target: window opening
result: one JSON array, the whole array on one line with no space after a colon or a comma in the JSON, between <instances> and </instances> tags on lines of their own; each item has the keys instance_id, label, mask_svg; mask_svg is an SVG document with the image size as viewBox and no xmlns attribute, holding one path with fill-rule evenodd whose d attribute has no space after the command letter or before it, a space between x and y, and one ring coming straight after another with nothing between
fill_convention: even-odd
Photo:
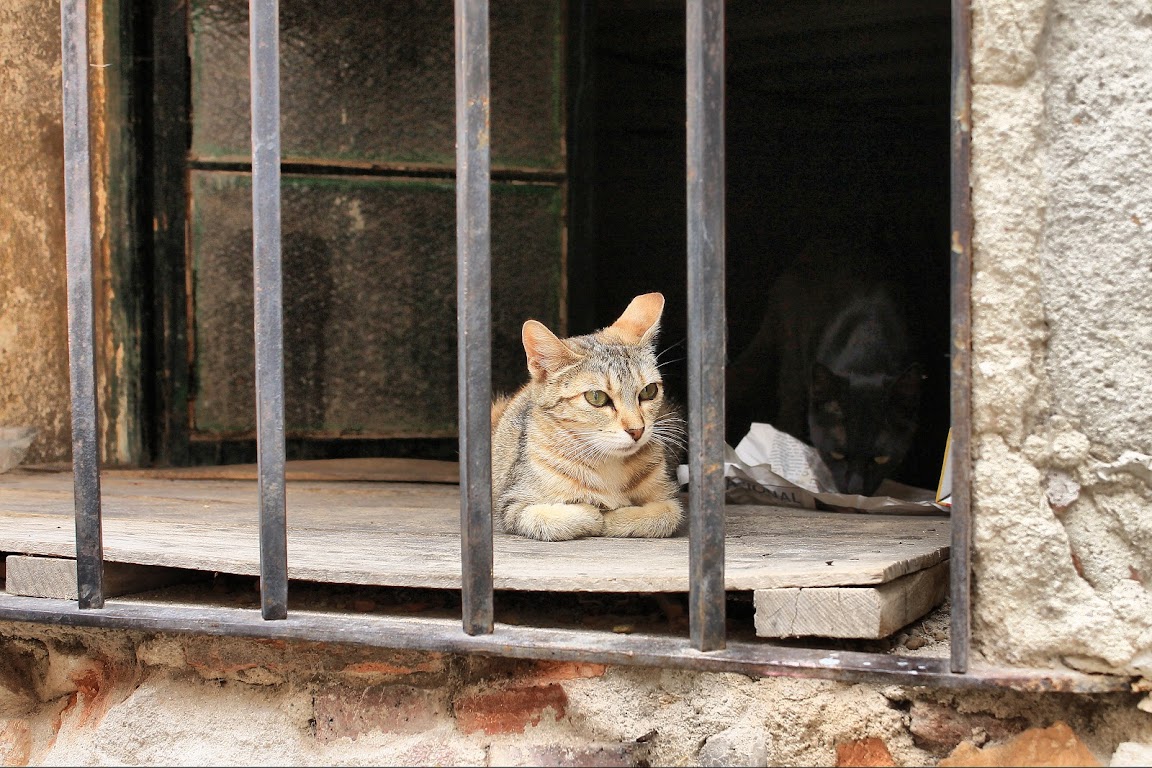
<instances>
[{"instance_id":1,"label":"window opening","mask_svg":"<svg viewBox=\"0 0 1152 768\"><path fill-rule=\"evenodd\" d=\"M490 566L491 533L484 509L489 461L482 415L488 404L486 388L470 386L492 366L487 342L488 308L474 298L489 283L486 206L491 178L486 151L485 54L468 43L484 36L486 3L457 0L458 134L461 151L456 164L460 234L460 336L482 344L478 352L461 343L461 412L465 426L462 525L465 554L462 605L467 633L430 619L414 634L387 618L359 621L346 616L334 627L307 611L280 623L286 606L287 564L275 556L283 543L284 427L262 412L257 421L272 427L260 442L280 444L262 455L258 475L266 501L262 502L260 586L264 621L248 613L205 612L193 603L160 610L146 600L129 600L103 608L100 493L95 454L94 392L83 388L95 369L91 354L91 313L90 232L85 234L87 180L85 6L82 0L66 0L63 6L69 225L69 311L77 442L75 475L79 612L57 603L17 598L0 599L0 614L17 619L181 629L210 617L217 632L290 637L337 638L414 647L597 659L626 663L660 663L703 669L739 669L771 674L790 669L851 680L870 675L914 676L941 684L1043 685L1057 689L1106 690L1116 681L1087 681L1071 673L976 675L962 673L967 660L953 656L954 676L945 660L911 660L776 643L734 642L724 651L724 510L719 476L724 420L719 398L725 350L724 233L724 164L723 2L690 2L687 23L687 212L689 315L689 397L695 482L691 516L691 571L688 602L692 645L711 654L687 655L682 640L643 638L649 649L627 637L558 629L502 628L499 638L489 635L493 599ZM278 206L262 212L264 200L282 199L275 122L280 107L261 88L276 81L276 0L253 0L252 29L253 66L253 143L257 148L252 166L256 242L257 296L267 288L271 314L280 312L274 297L281 261L277 242ZM952 197L955 230L951 241L954 299L966 301L967 218L966 177L961 168ZM283 388L275 324L258 322L255 344L261 367L256 386L267 391L274 411ZM192 157L193 182L229 186L227 175L246 172L224 153L216 160ZM962 55L954 72L958 102L953 163L966 159L966 65ZM538 173L513 169L501 173L524 186L565 184L567 170ZM353 166L352 174L340 159L323 162L321 177L370 176L378 167ZM452 172L426 167L383 169L394 176L434 181ZM953 314L953 338L965 343L967 316ZM967 622L967 580L952 581ZM953 542L967 536L967 508L953 528ZM601 151L603 144L586 136L575 142ZM616 282L596 284L595 307L603 306L599 288ZM968 384L962 370L952 383L962 389ZM267 264L261 264L262 243L269 243ZM585 240L597 237L596 227L581 233ZM962 391L960 413L966 419L966 392ZM957 39L966 42L966 19ZM198 214L195 190L191 214Z\"/></svg>"}]
</instances>

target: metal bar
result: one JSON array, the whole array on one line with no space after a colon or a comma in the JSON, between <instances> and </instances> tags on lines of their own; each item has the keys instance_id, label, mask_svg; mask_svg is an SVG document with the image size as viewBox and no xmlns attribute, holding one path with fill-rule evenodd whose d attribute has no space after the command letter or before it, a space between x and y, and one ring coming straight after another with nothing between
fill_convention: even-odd
<instances>
[{"instance_id":1,"label":"metal bar","mask_svg":"<svg viewBox=\"0 0 1152 768\"><path fill-rule=\"evenodd\" d=\"M958 688L1011 689L1034 692L1054 691L1088 693L1130 691L1133 679L1125 676L1091 675L1070 670L982 667L967 674L952 674L945 659L801 648L760 641L730 643L727 649L705 654L686 648L681 639L665 635L623 634L591 630L569 630L499 624L494 634L471 636L462 633L456 619L356 614L335 616L329 611L295 610L285 622L265 622L243 609L164 604L117 598L101 612L80 612L70 601L0 595L0 620L71 626L92 626L150 631L344 643L373 647L534 659L563 660L620 665L676 668L709 672L735 672L757 677L778 676L812 677L845 681Z\"/></svg>"},{"instance_id":2,"label":"metal bar","mask_svg":"<svg viewBox=\"0 0 1152 768\"><path fill-rule=\"evenodd\" d=\"M262 617L267 620L286 618L287 609L287 553L286 520L281 244L279 54L279 0L250 0L250 35L253 234L256 370L256 403L260 522L260 577Z\"/></svg>"},{"instance_id":3,"label":"metal bar","mask_svg":"<svg viewBox=\"0 0 1152 768\"><path fill-rule=\"evenodd\" d=\"M457 211L458 404L460 440L461 527L463 628L470 635L492 633L494 620L491 473L491 308L490 231L490 134L488 0L455 0Z\"/></svg>"},{"instance_id":4,"label":"metal bar","mask_svg":"<svg viewBox=\"0 0 1152 768\"><path fill-rule=\"evenodd\" d=\"M103 607L103 562L94 340L92 234L91 229L91 169L89 139L87 0L61 0L63 118L64 136L69 364L71 387L73 468L74 478L78 603L82 609Z\"/></svg>"},{"instance_id":5,"label":"metal bar","mask_svg":"<svg viewBox=\"0 0 1152 768\"><path fill-rule=\"evenodd\" d=\"M972 416L971 411L971 323L972 217L970 183L970 36L971 18L967 0L952 0L952 50L951 201L951 299L952 335L951 375L952 473L951 540L951 670L957 673L966 672L969 664L971 616L971 538L972 532L971 477Z\"/></svg>"},{"instance_id":6,"label":"metal bar","mask_svg":"<svg viewBox=\"0 0 1152 768\"><path fill-rule=\"evenodd\" d=\"M687 174L688 310L690 511L690 631L693 647L704 652L725 647L724 508L724 378L726 345L725 252L724 35L724 0L689 0L687 4Z\"/></svg>"}]
</instances>

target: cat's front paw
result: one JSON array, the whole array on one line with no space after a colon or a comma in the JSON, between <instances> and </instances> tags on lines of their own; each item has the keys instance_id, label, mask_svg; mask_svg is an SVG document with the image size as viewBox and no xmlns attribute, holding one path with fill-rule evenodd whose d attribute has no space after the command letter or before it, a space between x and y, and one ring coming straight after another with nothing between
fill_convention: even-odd
<instances>
[{"instance_id":1,"label":"cat's front paw","mask_svg":"<svg viewBox=\"0 0 1152 768\"><path fill-rule=\"evenodd\" d=\"M602 513L604 523L602 535L608 537L632 537L661 538L673 536L683 519L683 510L677 498L664 501L652 502L639 506L628 506Z\"/></svg>"},{"instance_id":2,"label":"cat's front paw","mask_svg":"<svg viewBox=\"0 0 1152 768\"><path fill-rule=\"evenodd\" d=\"M604 517L599 508L589 504L533 504L525 507L520 514L516 532L529 537L546 541L563 541L589 536L601 535L604 529Z\"/></svg>"}]
</instances>

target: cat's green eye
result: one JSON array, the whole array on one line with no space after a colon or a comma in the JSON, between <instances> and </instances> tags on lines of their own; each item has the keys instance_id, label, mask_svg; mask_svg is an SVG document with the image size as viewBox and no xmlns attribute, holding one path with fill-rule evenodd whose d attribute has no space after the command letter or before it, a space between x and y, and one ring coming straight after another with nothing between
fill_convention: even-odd
<instances>
[{"instance_id":1,"label":"cat's green eye","mask_svg":"<svg viewBox=\"0 0 1152 768\"><path fill-rule=\"evenodd\" d=\"M639 401L645 401L654 399L658 393L660 387L655 383L650 383L641 390L639 394Z\"/></svg>"},{"instance_id":2,"label":"cat's green eye","mask_svg":"<svg viewBox=\"0 0 1152 768\"><path fill-rule=\"evenodd\" d=\"M845 459L845 454L833 451L834 452L830 452L830 456L835 460L839 461Z\"/></svg>"},{"instance_id":3,"label":"cat's green eye","mask_svg":"<svg viewBox=\"0 0 1152 768\"><path fill-rule=\"evenodd\" d=\"M878 456L874 457L874 462L879 465L884 465L890 461L890 457L886 455L881 455L883 456Z\"/></svg>"},{"instance_id":4,"label":"cat's green eye","mask_svg":"<svg viewBox=\"0 0 1152 768\"><path fill-rule=\"evenodd\" d=\"M610 402L610 398L604 391L598 390L593 390L583 393L587 402L596 407L602 407L606 405Z\"/></svg>"}]
</instances>

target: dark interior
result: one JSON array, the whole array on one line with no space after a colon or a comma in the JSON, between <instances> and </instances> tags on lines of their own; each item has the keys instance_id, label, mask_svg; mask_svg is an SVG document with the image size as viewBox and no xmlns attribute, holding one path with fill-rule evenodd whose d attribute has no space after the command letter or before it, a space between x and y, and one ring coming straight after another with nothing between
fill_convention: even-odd
<instances>
[{"instance_id":1,"label":"dark interior","mask_svg":"<svg viewBox=\"0 0 1152 768\"><path fill-rule=\"evenodd\" d=\"M882 233L906 285L919 335L917 355L926 369L919 436L898 479L934 489L949 423L949 5L941 0L831 0L776 3L735 0L727 8L727 306L730 362L738 356L759 328L768 286L810 238L819 235L866 239ZM591 24L592 34L582 51L593 87L577 104L573 196L589 195L588 209L575 208L573 261L593 274L594 310L574 323L573 332L609 323L634 294L659 289L668 297L662 338L672 360L686 356L685 88L683 3L658 0L600 3ZM667 366L669 390L683 398L686 387L684 361ZM746 423L729 429L728 442L734 445L746 432Z\"/></svg>"},{"instance_id":2,"label":"dark interior","mask_svg":"<svg viewBox=\"0 0 1152 768\"><path fill-rule=\"evenodd\" d=\"M285 344L289 458L381 455L455 459L454 236L451 9L438 0L367 4L344 0L322 7L300 0L282 2L282 98L285 159ZM740 355L761 322L767 288L812 237L830 234L861 241L881 232L906 283L926 377L919 436L898 479L934 488L949 422L949 4L944 0L797 0L779 3L733 0L727 6L727 289L729 361ZM686 390L685 124L684 3L665 0L549 3L505 1L492 5L494 379L497 390L513 388L524 377L518 327L530 315L576 335L607 324L639 293L659 289L667 298L663 335L668 391L683 402ZM171 144L184 166L190 251L157 254L174 280L168 291L190 290L188 313L157 307L161 336L186 325L159 361L158 423L179 422L175 432L161 434L155 460L171 463L229 463L254 461L248 193L246 3L189 2L190 141ZM733 424L728 439L735 445L744 428ZM163 356L188 354L183 365Z\"/></svg>"}]
</instances>

